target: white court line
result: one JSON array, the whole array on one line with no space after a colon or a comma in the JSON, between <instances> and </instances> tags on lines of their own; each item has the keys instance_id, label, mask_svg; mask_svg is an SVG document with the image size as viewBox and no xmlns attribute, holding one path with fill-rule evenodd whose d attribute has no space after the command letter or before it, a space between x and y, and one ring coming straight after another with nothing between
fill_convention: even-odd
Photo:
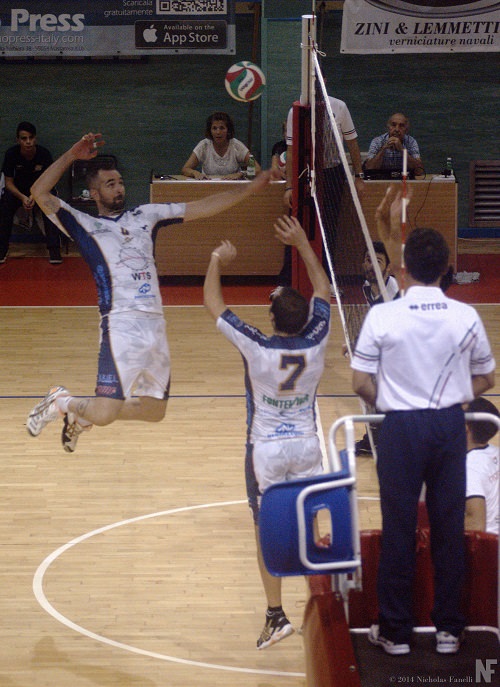
<instances>
[{"instance_id":1,"label":"white court line","mask_svg":"<svg viewBox=\"0 0 500 687\"><path fill-rule=\"evenodd\" d=\"M65 552L90 538L113 529L141 521L187 511L216 507L246 504L246 501L236 501L212 503L178 508L139 516L114 523L97 529L80 536L63 545L46 557L36 571L33 580L33 591L36 599L42 608L55 619L69 628L87 637L122 650L160 660L187 665L239 673L305 678L305 673L274 671L261 669L241 668L190 660L146 650L113 640L93 632L77 624L57 611L48 600L43 590L43 583L44 577L51 564Z\"/></svg>"}]
</instances>

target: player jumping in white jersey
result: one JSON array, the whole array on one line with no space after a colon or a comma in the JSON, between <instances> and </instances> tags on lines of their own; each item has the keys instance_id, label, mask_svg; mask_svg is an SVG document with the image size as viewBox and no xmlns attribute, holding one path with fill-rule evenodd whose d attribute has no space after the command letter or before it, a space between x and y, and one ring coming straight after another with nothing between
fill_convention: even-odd
<instances>
[{"instance_id":1,"label":"player jumping in white jersey","mask_svg":"<svg viewBox=\"0 0 500 687\"><path fill-rule=\"evenodd\" d=\"M275 223L276 237L285 244L296 246L304 262L313 287L313 297L310 304L302 294L288 287L280 287L273 295L269 314L274 333L271 337L239 319L224 303L220 279L220 266L230 263L236 256L236 248L226 240L213 251L207 273L204 288L205 305L215 320L220 331L240 352L244 360L247 407L247 437L245 469L248 499L254 518L259 568L268 604L265 625L257 642L257 649L264 649L291 634L293 629L282 608L281 593L281 578L272 576L266 569L261 552L258 528L260 496L267 487L277 482L316 475L322 471L322 455L316 425L315 406L316 392L323 369L330 322L329 281L302 228L295 218L284 216Z\"/></svg>"},{"instance_id":2,"label":"player jumping in white jersey","mask_svg":"<svg viewBox=\"0 0 500 687\"><path fill-rule=\"evenodd\" d=\"M42 174L31 189L33 198L51 220L75 241L92 272L97 288L101 322L99 361L95 397L75 398L62 386L54 387L41 402L36 405L28 416L27 429L32 436L38 436L48 422L63 418L62 442L65 450L72 452L83 429L96 425L105 426L117 420L161 421L165 415L170 383L170 357L158 278L154 258L154 242L157 232L161 227L211 216L230 208L248 196L265 187L273 174L269 171L263 172L252 182L239 188L188 203L146 204L125 212L125 191L123 179L119 171L97 161L92 165L88 180L90 195L97 205L99 217L92 217L73 208L49 192L75 160L93 160L104 142L100 134L87 133Z\"/></svg>"}]
</instances>

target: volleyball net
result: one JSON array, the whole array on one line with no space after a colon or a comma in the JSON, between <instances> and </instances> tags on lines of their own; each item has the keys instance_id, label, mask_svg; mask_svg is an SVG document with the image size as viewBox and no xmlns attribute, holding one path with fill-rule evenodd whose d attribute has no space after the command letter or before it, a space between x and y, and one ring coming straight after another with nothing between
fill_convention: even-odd
<instances>
[{"instance_id":1,"label":"volleyball net","mask_svg":"<svg viewBox=\"0 0 500 687\"><path fill-rule=\"evenodd\" d=\"M301 96L301 101L294 104L293 160L294 166L294 213L308 230L310 239L315 249L330 277L343 328L348 352L352 354L364 318L369 307L363 293L365 279L363 263L366 252L370 255L375 279L384 300L388 299L384 280L377 262L372 240L355 187L353 173L345 151L343 136L337 125L318 59L315 43L313 39L306 54L311 63L306 97ZM297 265L294 274L294 285L301 290L306 290L305 275Z\"/></svg>"}]
</instances>

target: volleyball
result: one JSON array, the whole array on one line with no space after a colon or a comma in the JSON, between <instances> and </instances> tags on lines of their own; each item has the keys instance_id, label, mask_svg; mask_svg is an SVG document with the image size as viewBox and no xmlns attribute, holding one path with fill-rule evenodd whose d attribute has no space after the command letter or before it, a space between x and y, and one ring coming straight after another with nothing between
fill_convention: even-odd
<instances>
[{"instance_id":1,"label":"volleyball","mask_svg":"<svg viewBox=\"0 0 500 687\"><path fill-rule=\"evenodd\" d=\"M231 97L241 102L248 102L256 99L261 96L266 84L266 79L264 74L260 68L255 64L249 61L242 61L231 66L226 73L225 82L225 86L227 91Z\"/></svg>"}]
</instances>

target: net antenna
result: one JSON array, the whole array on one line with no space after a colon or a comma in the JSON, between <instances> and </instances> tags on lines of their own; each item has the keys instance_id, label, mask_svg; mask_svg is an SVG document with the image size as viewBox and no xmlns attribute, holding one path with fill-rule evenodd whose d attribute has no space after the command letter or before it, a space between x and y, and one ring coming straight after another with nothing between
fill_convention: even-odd
<instances>
[{"instance_id":1,"label":"net antenna","mask_svg":"<svg viewBox=\"0 0 500 687\"><path fill-rule=\"evenodd\" d=\"M408 152L406 148L403 148L402 186L402 200L401 233L401 282L403 287L402 292L404 294L405 274L406 269L404 255L406 237L407 211L407 206L409 202L408 196L407 183L408 175L407 168Z\"/></svg>"}]
</instances>

